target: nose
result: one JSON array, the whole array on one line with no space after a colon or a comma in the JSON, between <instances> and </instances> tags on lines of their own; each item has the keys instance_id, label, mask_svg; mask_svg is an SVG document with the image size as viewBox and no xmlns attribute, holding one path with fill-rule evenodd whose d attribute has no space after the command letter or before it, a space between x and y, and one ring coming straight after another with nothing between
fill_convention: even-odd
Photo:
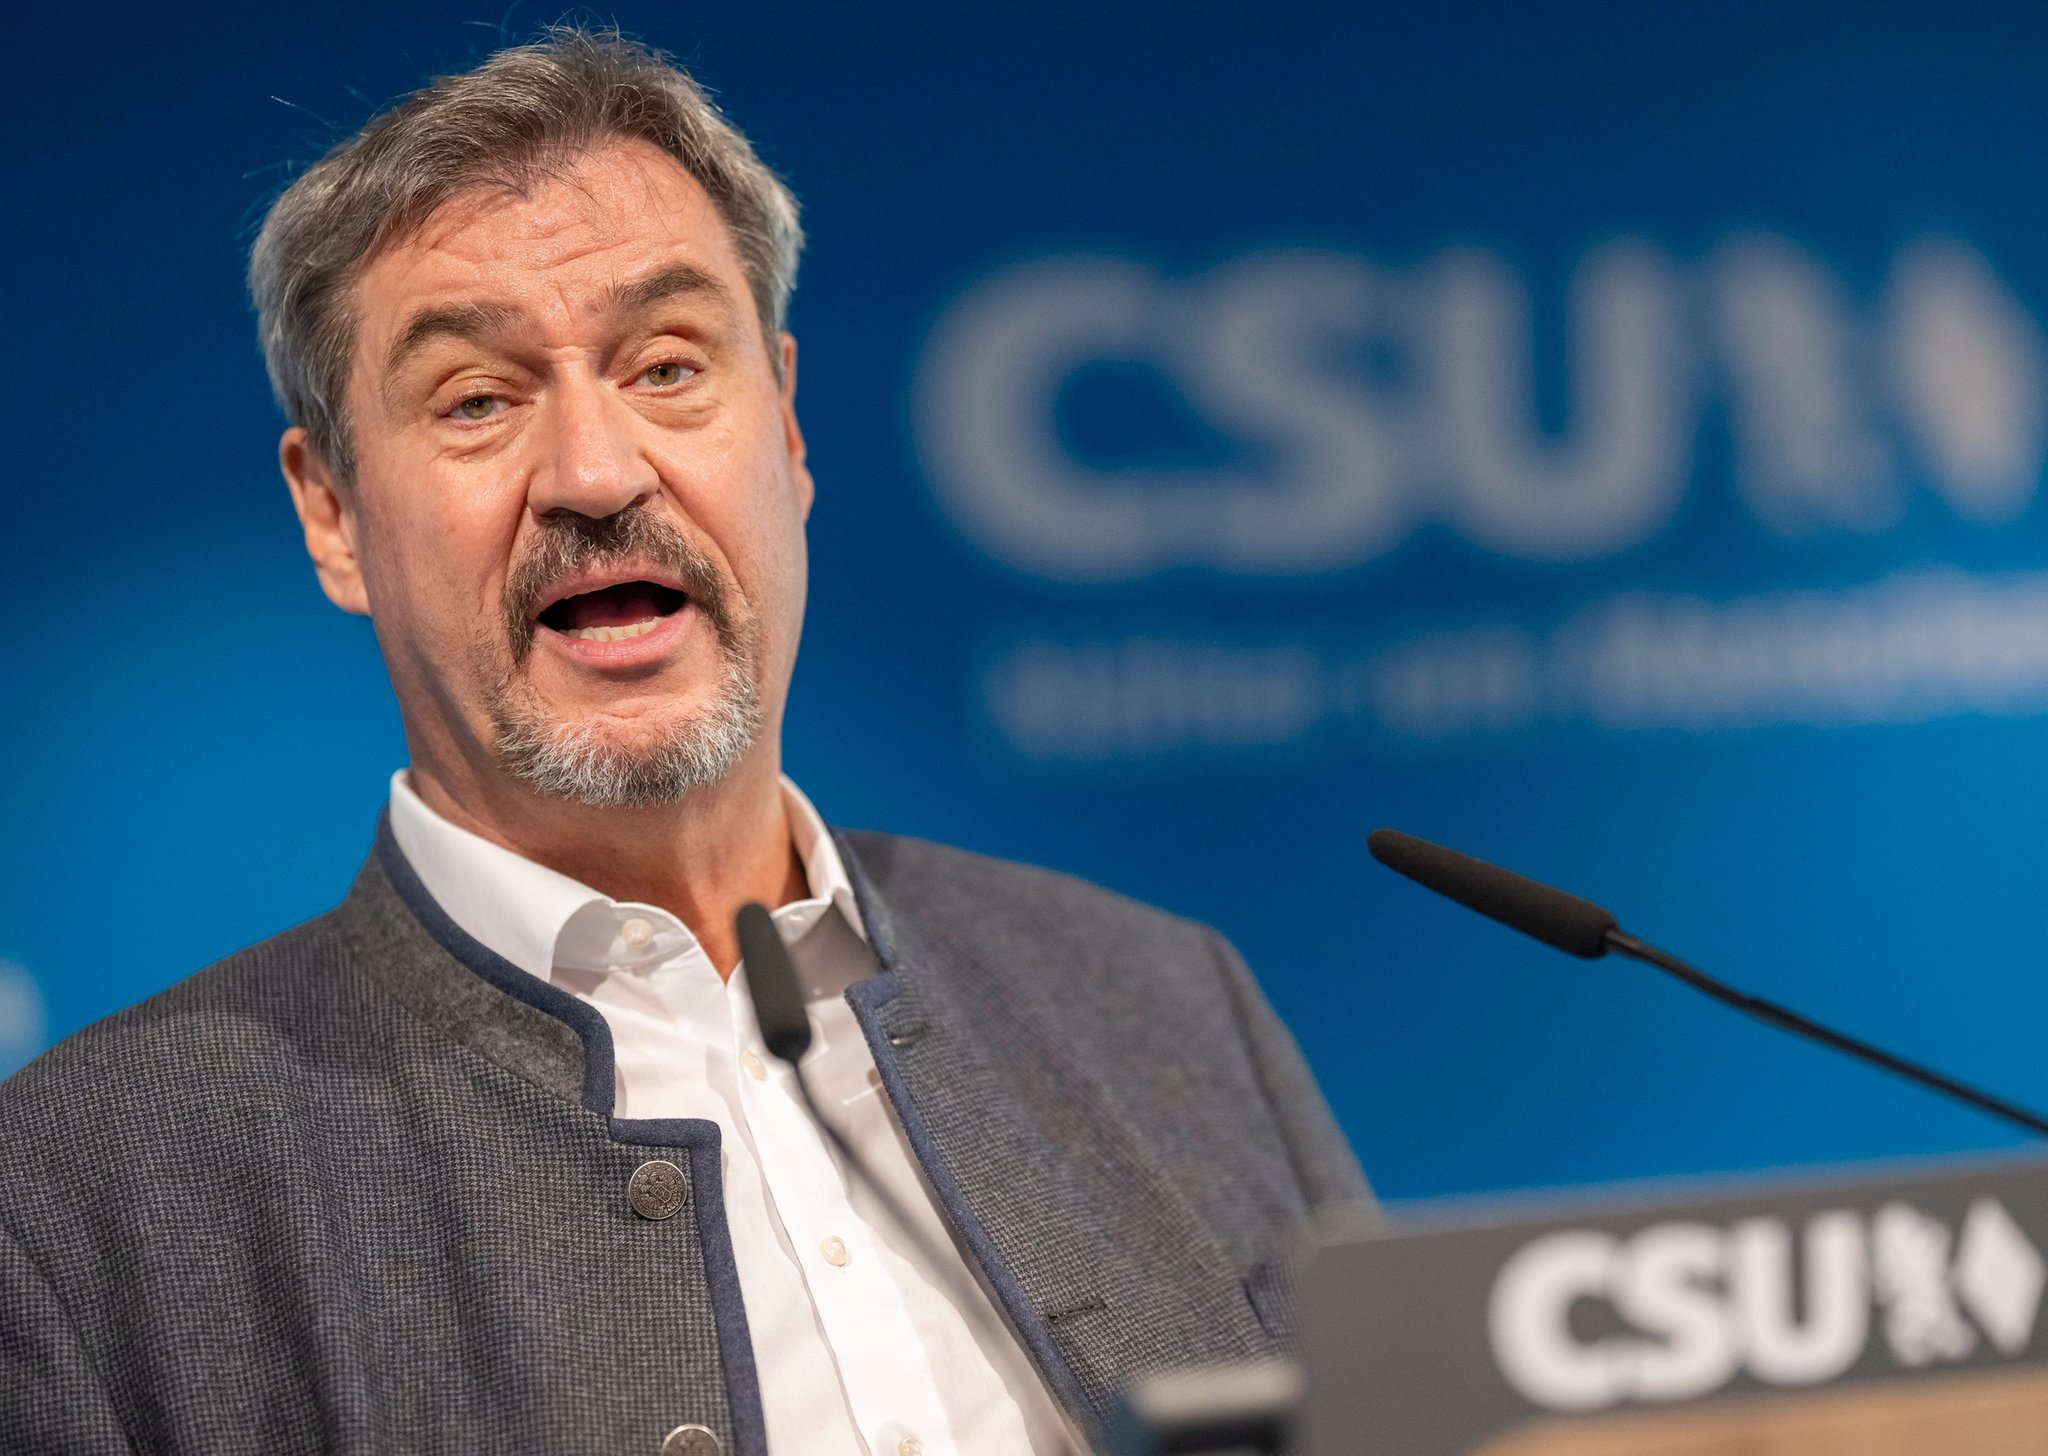
<instances>
[{"instance_id":1,"label":"nose","mask_svg":"<svg viewBox=\"0 0 2048 1456\"><path fill-rule=\"evenodd\" d=\"M610 517L658 489L657 473L638 443L638 416L596 379L564 379L543 403L539 427L540 450L528 491L528 506L536 516L565 511L596 519Z\"/></svg>"}]
</instances>

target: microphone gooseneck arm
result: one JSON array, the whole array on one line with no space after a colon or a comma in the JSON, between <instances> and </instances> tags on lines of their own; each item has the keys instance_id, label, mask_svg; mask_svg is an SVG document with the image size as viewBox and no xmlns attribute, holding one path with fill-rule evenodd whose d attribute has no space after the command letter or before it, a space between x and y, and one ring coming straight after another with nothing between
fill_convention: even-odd
<instances>
[{"instance_id":1,"label":"microphone gooseneck arm","mask_svg":"<svg viewBox=\"0 0 2048 1456\"><path fill-rule=\"evenodd\" d=\"M1738 990L1621 930L1613 915L1600 906L1476 858L1394 830L1379 829L1367 837L1370 851L1381 863L1431 890L1581 959L1593 959L1612 952L1659 969L1708 996L1769 1025L1808 1038L2043 1137L2048 1137L2048 1118L1823 1025L1785 1007Z\"/></svg>"},{"instance_id":2,"label":"microphone gooseneck arm","mask_svg":"<svg viewBox=\"0 0 2048 1456\"><path fill-rule=\"evenodd\" d=\"M2048 1137L2048 1119L2017 1105L1823 1025L1774 1002L1738 990L1617 928L1606 933L1606 943L1610 951L1661 970L1708 996L1769 1025L1808 1038L2021 1127L2038 1136Z\"/></svg>"}]
</instances>

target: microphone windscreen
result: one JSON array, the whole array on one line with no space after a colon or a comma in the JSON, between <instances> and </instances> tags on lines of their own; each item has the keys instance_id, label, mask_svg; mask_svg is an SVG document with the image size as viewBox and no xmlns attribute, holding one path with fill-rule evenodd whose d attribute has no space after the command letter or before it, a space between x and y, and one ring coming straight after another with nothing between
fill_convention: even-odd
<instances>
[{"instance_id":1,"label":"microphone windscreen","mask_svg":"<svg viewBox=\"0 0 2048 1456\"><path fill-rule=\"evenodd\" d=\"M779 1059L794 1067L811 1042L811 1029L794 965L768 910L758 903L747 903L737 913L735 926L749 991L765 1046Z\"/></svg>"},{"instance_id":2,"label":"microphone windscreen","mask_svg":"<svg viewBox=\"0 0 2048 1456\"><path fill-rule=\"evenodd\" d=\"M1388 828L1371 832L1367 843L1373 856L1389 868L1465 906L1575 956L1592 960L1607 953L1607 935L1618 928L1616 918L1602 907L1457 851Z\"/></svg>"}]
</instances>

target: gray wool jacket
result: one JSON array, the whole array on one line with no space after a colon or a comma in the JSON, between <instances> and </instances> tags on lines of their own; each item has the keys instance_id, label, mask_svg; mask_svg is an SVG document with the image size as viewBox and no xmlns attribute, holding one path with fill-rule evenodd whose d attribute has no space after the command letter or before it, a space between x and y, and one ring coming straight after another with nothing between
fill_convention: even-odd
<instances>
[{"instance_id":1,"label":"gray wool jacket","mask_svg":"<svg viewBox=\"0 0 2048 1456\"><path fill-rule=\"evenodd\" d=\"M740 1456L767 1451L748 1329L721 1198L719 1132L710 1121L614 1118L611 1040L597 1011L484 950L432 902L386 830L343 905L67 1040L0 1086L0 1453L378 1453L506 1450L655 1456L672 1428L697 1423ZM1214 933L1072 879L903 838L849 832L838 837L882 972L848 991L894 1108L939 1203L1061 1404L1097 1445L1117 1395L1147 1374L1267 1356L1288 1339L1279 1245L1316 1205L1365 1197L1365 1183L1294 1047L1229 945ZM627 1199L634 1169L659 1158L685 1173L683 1216L649 1221Z\"/></svg>"}]
</instances>

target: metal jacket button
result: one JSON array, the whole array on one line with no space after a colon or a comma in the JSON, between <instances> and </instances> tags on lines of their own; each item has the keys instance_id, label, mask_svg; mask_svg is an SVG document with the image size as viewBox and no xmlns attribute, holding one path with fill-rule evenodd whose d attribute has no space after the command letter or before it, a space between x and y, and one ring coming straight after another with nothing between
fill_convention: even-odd
<instances>
[{"instance_id":1,"label":"metal jacket button","mask_svg":"<svg viewBox=\"0 0 2048 1456\"><path fill-rule=\"evenodd\" d=\"M714 1433L701 1425L691 1424L677 1427L666 1436L661 1447L660 1456L721 1456L721 1444Z\"/></svg>"},{"instance_id":2,"label":"metal jacket button","mask_svg":"<svg viewBox=\"0 0 2048 1456\"><path fill-rule=\"evenodd\" d=\"M682 1171L674 1164L663 1160L651 1160L640 1165L631 1176L628 1191L630 1206L643 1218L655 1221L670 1219L684 1207L688 1199L688 1187ZM704 1447L674 1447L674 1451L685 1451L694 1456L716 1451L718 1443L705 1432L712 1445ZM689 1426L672 1433L663 1451L669 1453L677 1436L690 1431L702 1431L701 1427Z\"/></svg>"}]
</instances>

